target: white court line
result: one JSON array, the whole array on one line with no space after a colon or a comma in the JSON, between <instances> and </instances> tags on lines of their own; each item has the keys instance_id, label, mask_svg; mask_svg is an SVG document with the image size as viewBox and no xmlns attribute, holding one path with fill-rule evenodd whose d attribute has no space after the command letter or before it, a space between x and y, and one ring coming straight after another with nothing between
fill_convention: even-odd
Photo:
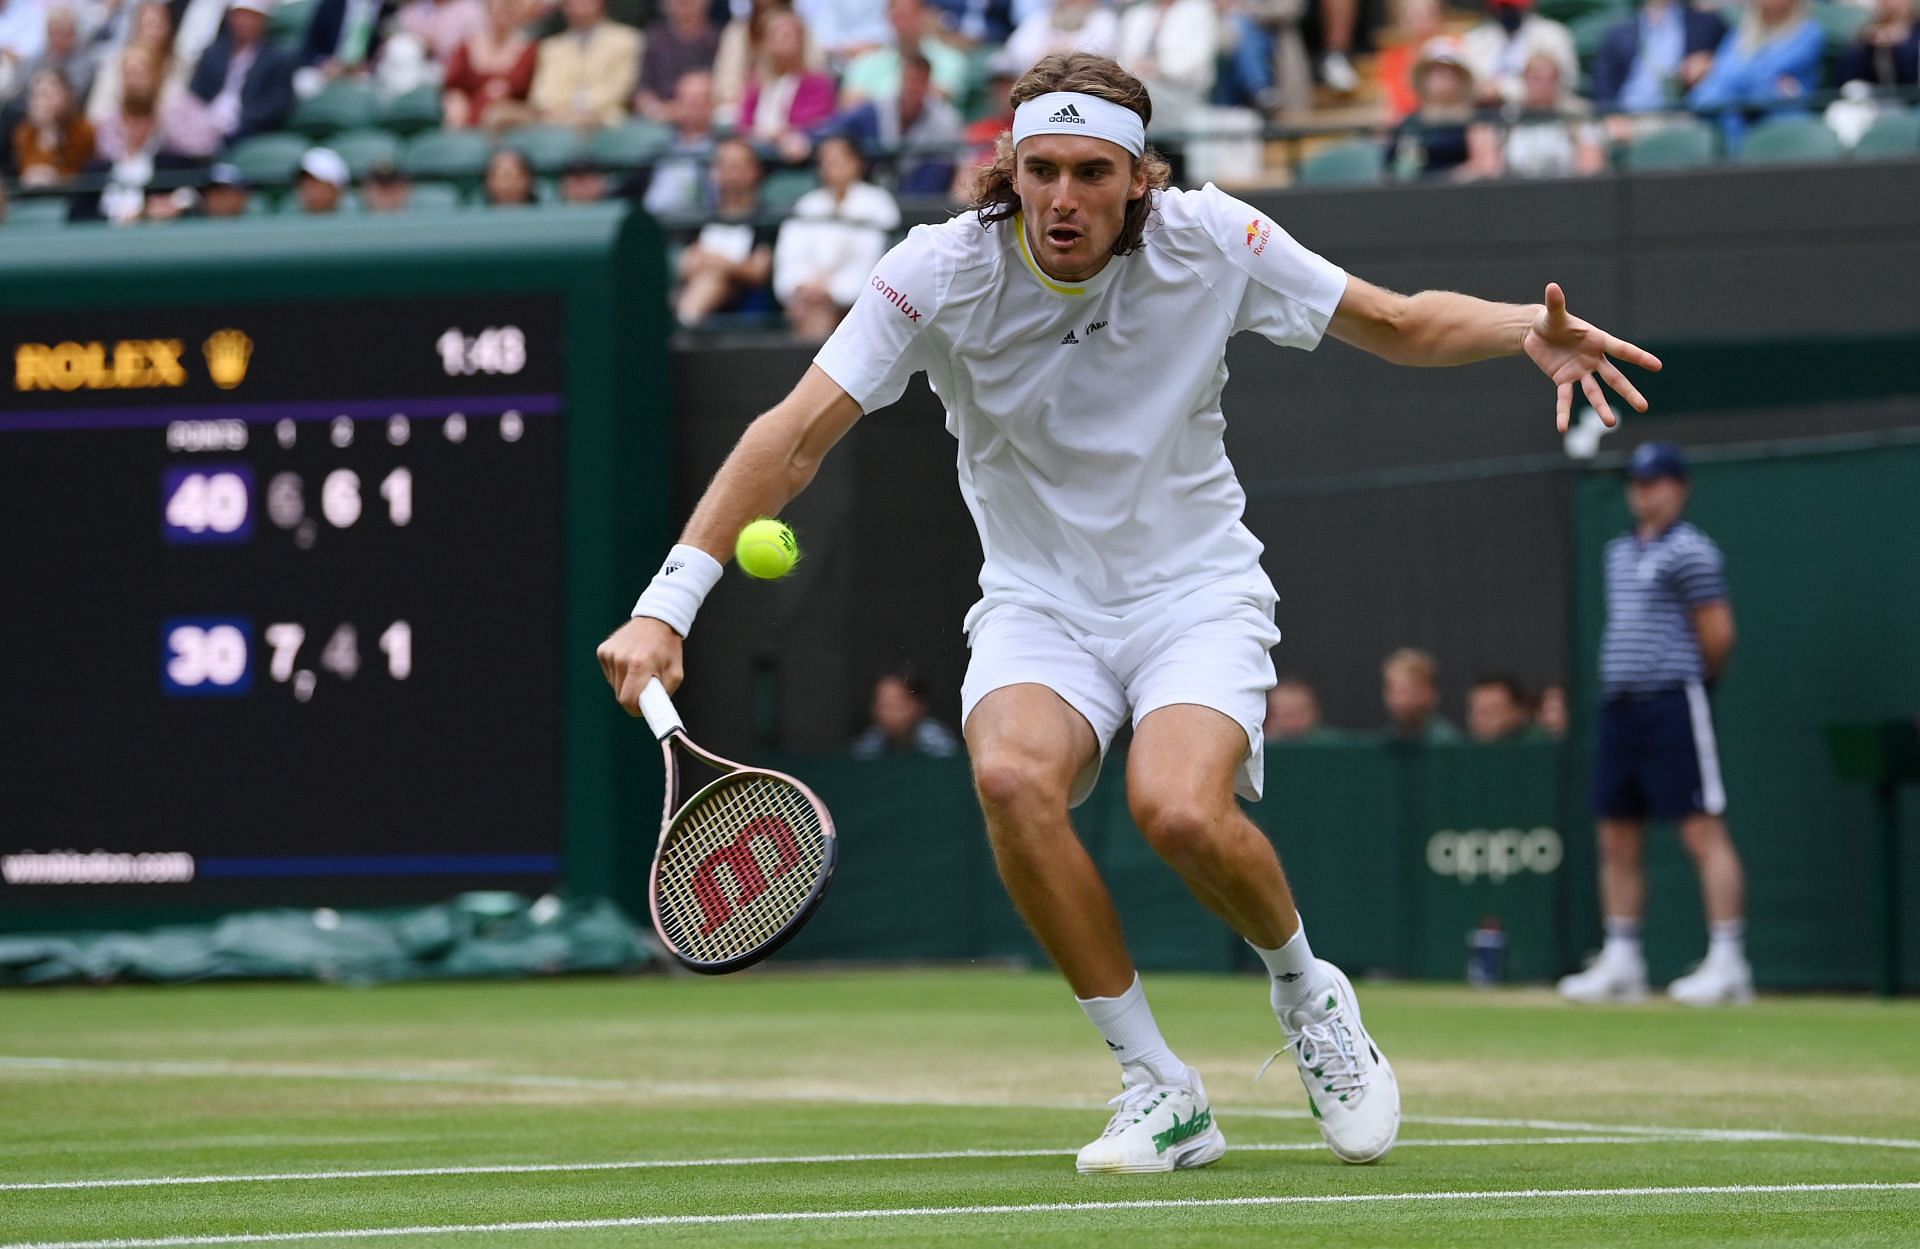
<instances>
[{"instance_id":1,"label":"white court line","mask_svg":"<svg viewBox=\"0 0 1920 1249\"><path fill-rule=\"evenodd\" d=\"M280 1182L456 1176L599 1172L604 1171L948 1160L1041 1158L1074 1156L1074 1149L972 1149L944 1151L625 1160L530 1164L485 1164L365 1170L171 1176L0 1183L0 1192L151 1187ZM1577 1135L1561 1137L1469 1138L1400 1141L1396 1148L1481 1148L1556 1145L1687 1143L1683 1137ZM1317 1142L1234 1144L1234 1152L1320 1152L1326 1146Z\"/></svg>"},{"instance_id":2,"label":"white court line","mask_svg":"<svg viewBox=\"0 0 1920 1249\"><path fill-rule=\"evenodd\" d=\"M1369 1194L1290 1195L930 1207L649 1216L479 1224L433 1225L57 1242L28 1242L0 1245L0 1249L149 1249L383 1237L766 1223L1147 1210L1505 1200L1549 1200L1632 1197L1701 1197L1705 1196L1920 1191L1920 1181L1746 1185L1406 1192Z\"/></svg>"},{"instance_id":3,"label":"white court line","mask_svg":"<svg viewBox=\"0 0 1920 1249\"><path fill-rule=\"evenodd\" d=\"M768 1102L836 1100L842 1103L910 1107L1092 1111L1099 1108L1079 1102L907 1098L853 1089L764 1090L727 1082L667 1082L522 1073L430 1071L323 1065L187 1061L164 1062L0 1055L0 1071L67 1071L102 1075L335 1080L389 1083L573 1089ZM1705 1141L1767 1141L1920 1150L1920 1140L1751 1129L1719 1129L1527 1119L1406 1115L1402 1122L1429 1125L1681 1137ZM1286 1119L1308 1118L1308 1112L1269 1106L1237 1106L1220 1103L1217 1108L1232 1115Z\"/></svg>"}]
</instances>

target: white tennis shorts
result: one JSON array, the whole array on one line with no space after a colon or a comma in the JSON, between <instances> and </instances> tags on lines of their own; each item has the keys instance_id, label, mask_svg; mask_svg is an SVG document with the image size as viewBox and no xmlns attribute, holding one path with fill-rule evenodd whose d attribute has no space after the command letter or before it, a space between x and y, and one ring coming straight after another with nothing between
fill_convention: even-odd
<instances>
[{"instance_id":1,"label":"white tennis shorts","mask_svg":"<svg viewBox=\"0 0 1920 1249\"><path fill-rule=\"evenodd\" d=\"M1131 623L1124 636L1112 637L1081 632L1049 613L1023 606L1002 603L976 619L970 634L971 660L962 686L962 724L987 694L1010 685L1032 683L1051 689L1086 719L1096 734L1099 754L1076 780L1069 804L1077 807L1091 792L1112 739L1131 711L1134 726L1159 707L1191 703L1218 710L1244 727L1248 737L1248 754L1235 778L1235 793L1251 801L1261 797L1264 772L1263 726L1267 692L1277 681L1269 650L1281 636L1270 615L1249 604L1229 607L1222 617L1194 621L1157 613Z\"/></svg>"}]
</instances>

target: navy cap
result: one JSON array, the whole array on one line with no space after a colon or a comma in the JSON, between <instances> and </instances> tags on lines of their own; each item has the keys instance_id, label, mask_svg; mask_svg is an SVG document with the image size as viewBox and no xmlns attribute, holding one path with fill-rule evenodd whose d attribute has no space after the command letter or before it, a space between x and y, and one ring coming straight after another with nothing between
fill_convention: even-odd
<instances>
[{"instance_id":1,"label":"navy cap","mask_svg":"<svg viewBox=\"0 0 1920 1249\"><path fill-rule=\"evenodd\" d=\"M1626 477L1635 481L1650 481L1666 477L1684 481L1688 478L1689 466L1685 454L1677 445L1663 442L1649 442L1636 447L1625 470Z\"/></svg>"}]
</instances>

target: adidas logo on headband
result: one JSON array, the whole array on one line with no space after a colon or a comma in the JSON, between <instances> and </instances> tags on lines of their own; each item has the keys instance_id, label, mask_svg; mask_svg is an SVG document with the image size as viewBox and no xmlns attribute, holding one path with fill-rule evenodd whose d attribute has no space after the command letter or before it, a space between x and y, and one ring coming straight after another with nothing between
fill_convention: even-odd
<instances>
[{"instance_id":1,"label":"adidas logo on headband","mask_svg":"<svg viewBox=\"0 0 1920 1249\"><path fill-rule=\"evenodd\" d=\"M1048 119L1048 124L1071 123L1086 125L1086 119L1082 117L1075 105L1070 103L1052 114Z\"/></svg>"}]
</instances>

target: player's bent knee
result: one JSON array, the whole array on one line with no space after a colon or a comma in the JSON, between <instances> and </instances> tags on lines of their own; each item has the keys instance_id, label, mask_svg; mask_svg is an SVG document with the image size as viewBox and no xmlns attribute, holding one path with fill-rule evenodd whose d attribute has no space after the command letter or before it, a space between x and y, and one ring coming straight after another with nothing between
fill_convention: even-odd
<instances>
[{"instance_id":1,"label":"player's bent knee","mask_svg":"<svg viewBox=\"0 0 1920 1249\"><path fill-rule=\"evenodd\" d=\"M990 746L976 753L974 764L974 781L982 803L989 813L1012 816L1065 813L1071 780L1066 765L1052 762L1018 748Z\"/></svg>"},{"instance_id":2,"label":"player's bent knee","mask_svg":"<svg viewBox=\"0 0 1920 1249\"><path fill-rule=\"evenodd\" d=\"M1176 791L1137 796L1131 804L1135 821L1151 847L1163 858L1175 862L1190 858L1211 844L1217 836L1226 816L1211 803Z\"/></svg>"}]
</instances>

